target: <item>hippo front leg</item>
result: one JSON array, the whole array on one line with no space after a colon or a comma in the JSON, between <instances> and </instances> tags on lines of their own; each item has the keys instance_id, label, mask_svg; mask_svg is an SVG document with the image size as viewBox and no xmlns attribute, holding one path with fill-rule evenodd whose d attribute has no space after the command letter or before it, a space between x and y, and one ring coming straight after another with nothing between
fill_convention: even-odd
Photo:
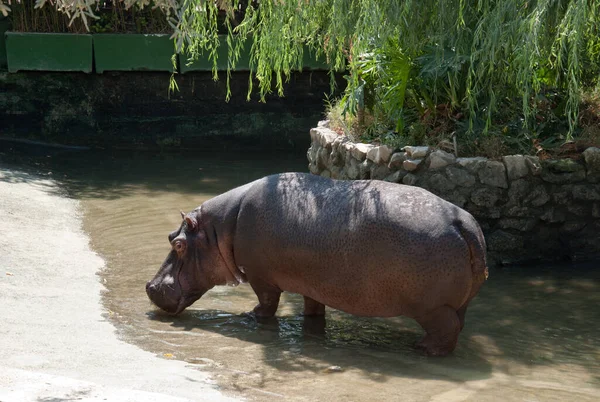
<instances>
[{"instance_id":1,"label":"hippo front leg","mask_svg":"<svg viewBox=\"0 0 600 402\"><path fill-rule=\"evenodd\" d=\"M251 280L249 277L249 282L252 288L258 297L259 303L253 310L254 314L258 317L268 318L274 316L278 308L280 297L282 291L278 288L261 281L255 280Z\"/></svg>"},{"instance_id":2,"label":"hippo front leg","mask_svg":"<svg viewBox=\"0 0 600 402\"><path fill-rule=\"evenodd\" d=\"M323 316L325 313L325 305L314 300L304 295L304 310L303 315L308 316Z\"/></svg>"}]
</instances>

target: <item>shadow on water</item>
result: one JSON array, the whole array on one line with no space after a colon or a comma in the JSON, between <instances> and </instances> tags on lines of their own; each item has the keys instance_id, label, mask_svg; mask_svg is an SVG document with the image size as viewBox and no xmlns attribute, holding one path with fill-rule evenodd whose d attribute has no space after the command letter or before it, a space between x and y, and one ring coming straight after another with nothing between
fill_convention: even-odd
<instances>
[{"instance_id":1,"label":"shadow on water","mask_svg":"<svg viewBox=\"0 0 600 402\"><path fill-rule=\"evenodd\" d=\"M335 367L345 370L356 369L364 379L382 383L387 382L390 377L402 377L422 379L442 379L459 382L489 378L492 368L488 362L476 355L467 356L463 353L443 358L427 358L411 346L422 336L419 330L398 322L379 322L374 319L364 319L332 311L328 312L327 319L315 317L287 316L259 319L249 314L237 315L229 312L210 310L187 311L176 318L154 311L148 313L149 319L169 324L174 330L190 331L195 330L207 331L261 346L261 362L278 371L320 375ZM478 346L466 345L470 349Z\"/></svg>"},{"instance_id":2,"label":"shadow on water","mask_svg":"<svg viewBox=\"0 0 600 402\"><path fill-rule=\"evenodd\" d=\"M173 329L187 331L197 330L208 331L263 346L262 361L278 370L291 371L306 370L317 374L321 366L309 362L320 361L330 365L339 365L342 360L345 366L359 369L367 376L377 373L374 379L383 380L387 376L398 376L422 378L439 378L444 376L454 381L463 381L490 377L492 369L490 360L502 361L493 368L509 374L512 361L528 366L563 364L579 365L588 371L599 384L600 337L597 332L600 324L600 273L595 269L597 264L589 263L569 266L553 266L531 269L514 268L493 270L488 281L471 304L467 317L467 321L454 354L446 358L426 358L410 347L422 335L422 330L408 319L370 319L350 316L336 311L329 311L326 323L296 315L258 321L251 316L216 310L188 310L178 317L169 316L155 310L148 313L150 319L169 324ZM298 365L294 356L286 353L287 349L299 345L295 355L311 358ZM301 299L292 297L295 309L299 310L302 305ZM433 369L431 365L452 370L443 374ZM429 364L426 369L420 370L417 362ZM195 308L201 308L202 298Z\"/></svg>"},{"instance_id":3,"label":"shadow on water","mask_svg":"<svg viewBox=\"0 0 600 402\"><path fill-rule=\"evenodd\" d=\"M308 163L296 154L275 151L266 153L212 152L207 153L186 151L165 153L161 152L133 151L78 151L29 146L26 150L13 147L0 147L0 163L9 167L18 165L18 171L7 171L1 180L15 183L31 181L30 173L56 180L62 186L53 190L63 195L65 190L70 197L81 199L95 199L116 200L129 195L134 191L145 191L150 195L157 192L220 194L232 188L272 173L280 166L297 171L306 171Z\"/></svg>"}]
</instances>

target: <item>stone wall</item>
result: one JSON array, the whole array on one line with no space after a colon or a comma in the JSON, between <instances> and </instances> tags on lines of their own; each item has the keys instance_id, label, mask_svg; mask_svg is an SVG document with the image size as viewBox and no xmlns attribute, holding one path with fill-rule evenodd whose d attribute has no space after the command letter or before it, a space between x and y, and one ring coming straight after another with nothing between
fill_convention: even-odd
<instances>
[{"instance_id":1,"label":"stone wall","mask_svg":"<svg viewBox=\"0 0 600 402\"><path fill-rule=\"evenodd\" d=\"M597 258L600 254L600 148L587 148L579 162L569 159L539 161L538 157L517 155L506 156L499 160L491 160L482 157L456 158L453 154L425 147L406 147L401 150L396 150L384 145L378 146L353 142L329 129L327 122L320 122L318 127L310 130L312 143L308 152L310 173L338 179L376 179L422 187L467 210L479 221L486 237L490 262L511 263L545 260Z\"/></svg>"}]
</instances>

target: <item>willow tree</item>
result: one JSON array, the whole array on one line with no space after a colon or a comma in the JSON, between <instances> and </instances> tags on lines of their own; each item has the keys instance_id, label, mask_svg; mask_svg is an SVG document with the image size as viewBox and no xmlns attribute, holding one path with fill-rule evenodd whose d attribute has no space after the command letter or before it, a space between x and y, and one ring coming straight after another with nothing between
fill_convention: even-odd
<instances>
[{"instance_id":1,"label":"willow tree","mask_svg":"<svg viewBox=\"0 0 600 402\"><path fill-rule=\"evenodd\" d=\"M397 108L405 108L404 99L417 91L408 80L416 73L435 78L428 81L427 95L412 103L414 107L443 98L467 112L472 123L475 116L485 116L488 126L501 100L520 99L523 120L526 125L535 113L533 98L545 88L553 88L564 93L566 98L565 112L571 133L576 125L582 90L596 87L598 83L600 48L599 32L600 20L600 2L591 0L235 0L123 0L126 5L159 7L169 16L176 52L185 52L193 59L205 52L213 59L216 74L217 48L220 44L219 31L225 31L229 50L229 68L234 68L242 46L249 46L251 58L251 83L258 82L258 88L250 87L250 93L257 92L262 99L273 90L283 95L285 81L294 69L301 68L304 52L308 49L326 58L332 71L348 71L349 81L347 92L351 112L358 110L363 99L365 77L375 77L376 84L380 84L378 102L390 101ZM98 0L47 0L75 19L92 20ZM391 63L365 63L365 60L386 60L385 55L377 59L376 55L391 45L394 55ZM11 0L0 0L0 12L8 13ZM390 75L383 70L391 65L394 69ZM46 0L36 0L37 6L44 6Z\"/></svg>"}]
</instances>

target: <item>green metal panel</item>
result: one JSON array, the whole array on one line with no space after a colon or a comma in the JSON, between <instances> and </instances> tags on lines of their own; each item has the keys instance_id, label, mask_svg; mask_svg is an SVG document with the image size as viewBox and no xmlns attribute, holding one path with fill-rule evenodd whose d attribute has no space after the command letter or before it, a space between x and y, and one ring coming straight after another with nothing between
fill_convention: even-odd
<instances>
[{"instance_id":1,"label":"green metal panel","mask_svg":"<svg viewBox=\"0 0 600 402\"><path fill-rule=\"evenodd\" d=\"M194 71L211 71L213 66L212 60L208 57L210 53L206 52L201 54L198 59L194 61L189 65L187 54L179 54L180 71L183 73ZM217 51L218 58L217 61L217 68L219 71L223 71L227 70L228 58L228 48L225 35L220 38L220 45ZM240 53L240 56L236 64L235 71L249 71L249 57L250 43L247 43Z\"/></svg>"},{"instance_id":2,"label":"green metal panel","mask_svg":"<svg viewBox=\"0 0 600 402\"><path fill-rule=\"evenodd\" d=\"M9 25L9 19L0 15L0 70L7 70L7 59L5 39L5 33L8 29Z\"/></svg>"},{"instance_id":3,"label":"green metal panel","mask_svg":"<svg viewBox=\"0 0 600 402\"><path fill-rule=\"evenodd\" d=\"M208 52L200 55L198 59L193 62L189 65L188 59L188 55L184 54L179 54L179 62L181 74L192 71L212 71L212 62L209 58ZM315 54L305 48L303 55L303 70L329 70L328 66L325 62L323 57L316 59ZM217 70L222 71L227 70L228 52L226 37L224 36L220 38L220 46L217 52L218 56L217 63ZM250 54L251 42L247 41L245 48L241 52L240 57L236 65L235 71L248 71L250 64Z\"/></svg>"},{"instance_id":4,"label":"green metal panel","mask_svg":"<svg viewBox=\"0 0 600 402\"><path fill-rule=\"evenodd\" d=\"M56 71L80 71L88 73L92 71L92 35L71 34L6 32L6 47L9 73L21 70Z\"/></svg>"},{"instance_id":5,"label":"green metal panel","mask_svg":"<svg viewBox=\"0 0 600 402\"><path fill-rule=\"evenodd\" d=\"M95 66L97 74L106 71L173 71L173 66L171 58L174 53L174 44L169 35L121 34L93 34Z\"/></svg>"}]
</instances>

